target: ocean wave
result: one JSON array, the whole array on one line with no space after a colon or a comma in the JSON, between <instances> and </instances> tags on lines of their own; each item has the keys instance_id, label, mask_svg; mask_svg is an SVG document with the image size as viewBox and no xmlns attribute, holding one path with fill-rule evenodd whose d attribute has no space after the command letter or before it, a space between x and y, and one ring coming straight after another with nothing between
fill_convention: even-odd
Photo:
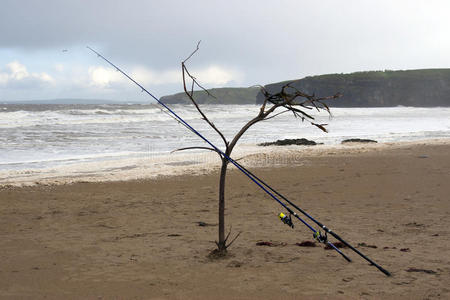
<instances>
[{"instance_id":1,"label":"ocean wave","mask_svg":"<svg viewBox=\"0 0 450 300\"><path fill-rule=\"evenodd\" d=\"M9 166L17 169L40 166L64 164L71 160L101 160L105 157L128 156L139 155L143 153L162 153L188 146L204 146L203 142L153 105L106 105L88 106L76 105L74 106L48 106L44 108L16 109L12 111L0 111L0 164L16 164ZM289 114L284 114L273 119L256 124L242 137L238 146L255 144L288 138L306 138L327 144L338 144L345 138L367 138L387 142L450 137L450 108L424 108L394 107L390 108L332 108L333 118L325 113L316 115L315 123L326 123L329 133L324 133L307 122L303 122ZM260 108L255 105L207 105L202 107L205 113L225 135L230 140L245 123L258 114ZM223 146L221 139L200 117L193 105L174 105L171 107L190 124L219 146Z\"/></svg>"},{"instance_id":2,"label":"ocean wave","mask_svg":"<svg viewBox=\"0 0 450 300\"><path fill-rule=\"evenodd\" d=\"M173 122L172 118L165 114L161 113L160 109L131 110L103 110L99 109L89 110L70 110L42 111L34 112L26 111L0 112L0 128L8 128L25 127L49 125L71 125L94 124L136 123L139 122L164 122L169 121ZM221 119L234 120L241 119L249 116L250 112L254 112L254 110L247 109L241 110L235 112L223 109L213 108L208 108L204 111L212 121ZM189 108L179 114L187 121L198 120L201 118L195 109Z\"/></svg>"}]
</instances>

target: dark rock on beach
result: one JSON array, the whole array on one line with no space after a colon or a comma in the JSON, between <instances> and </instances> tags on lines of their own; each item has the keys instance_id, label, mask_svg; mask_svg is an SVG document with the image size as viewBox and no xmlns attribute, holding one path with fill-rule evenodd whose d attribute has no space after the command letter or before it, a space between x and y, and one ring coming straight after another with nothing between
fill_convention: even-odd
<instances>
[{"instance_id":1,"label":"dark rock on beach","mask_svg":"<svg viewBox=\"0 0 450 300\"><path fill-rule=\"evenodd\" d=\"M361 242L363 243L358 243L358 247L363 247L372 248L376 249L378 247L375 245L366 244L365 242Z\"/></svg>"},{"instance_id":2,"label":"dark rock on beach","mask_svg":"<svg viewBox=\"0 0 450 300\"><path fill-rule=\"evenodd\" d=\"M433 270L417 268L412 267L408 269L407 268L406 272L422 272L428 274L437 274L437 272Z\"/></svg>"},{"instance_id":3,"label":"dark rock on beach","mask_svg":"<svg viewBox=\"0 0 450 300\"><path fill-rule=\"evenodd\" d=\"M369 139L364 139L355 138L351 139L348 139L344 140L341 142L342 144L349 143L377 143L377 141Z\"/></svg>"},{"instance_id":4,"label":"dark rock on beach","mask_svg":"<svg viewBox=\"0 0 450 300\"><path fill-rule=\"evenodd\" d=\"M316 243L312 241L303 241L295 244L298 246L303 247L316 247Z\"/></svg>"},{"instance_id":5,"label":"dark rock on beach","mask_svg":"<svg viewBox=\"0 0 450 300\"><path fill-rule=\"evenodd\" d=\"M316 145L318 144L314 141L305 139L306 138L301 138L299 139L288 139L278 140L274 142L270 142L262 143L258 144L258 146L268 146L275 145L279 146L290 145Z\"/></svg>"},{"instance_id":6,"label":"dark rock on beach","mask_svg":"<svg viewBox=\"0 0 450 300\"><path fill-rule=\"evenodd\" d=\"M198 226L202 227L211 226L217 226L217 224L212 224L201 221L199 221L197 222Z\"/></svg>"}]
</instances>

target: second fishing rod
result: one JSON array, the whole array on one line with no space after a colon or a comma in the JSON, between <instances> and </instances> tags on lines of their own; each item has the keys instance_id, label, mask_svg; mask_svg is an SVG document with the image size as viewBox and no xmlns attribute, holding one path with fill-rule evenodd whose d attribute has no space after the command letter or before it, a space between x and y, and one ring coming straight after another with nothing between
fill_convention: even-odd
<instances>
[{"instance_id":1,"label":"second fishing rod","mask_svg":"<svg viewBox=\"0 0 450 300\"><path fill-rule=\"evenodd\" d=\"M288 211L290 215L294 215L298 219L307 227L314 232L314 237L320 242L328 244L336 251L343 256L346 260L351 261L346 255L339 250L336 246L329 242L326 235L324 236L301 218L290 208L275 196L274 193L280 196L282 196L268 185L239 164L213 144L179 116L175 112L162 102L146 89L127 74L99 53L89 47L86 47L96 54L134 83L141 88L141 90L149 95L154 99L176 118L176 120L191 131L198 136L214 149L218 153L234 165L252 181ZM386 275L390 276L389 272L365 256L360 252L349 244L341 239L339 236L317 221L304 211L296 206L286 198L283 196L283 199L324 229L326 233L329 233L348 246L354 251L364 258Z\"/></svg>"},{"instance_id":2,"label":"second fishing rod","mask_svg":"<svg viewBox=\"0 0 450 300\"><path fill-rule=\"evenodd\" d=\"M330 234L335 238L360 256L378 269L387 276L391 276L390 272L383 268L350 244L329 228L313 217L304 210L299 207L282 194L273 188L260 178L239 163L235 161L235 165L236 164L245 171L251 176L278 196L284 200L294 208L315 223L322 229L324 230L325 234ZM314 232L313 237L317 240L322 243L326 243L329 245L345 258L347 261L351 262L351 259L349 258L343 253L333 244L329 242L327 236L323 236L319 231L315 231L314 228L301 218L293 211L288 207L286 207L290 215L294 215L298 219L305 225ZM284 216L284 214L280 214L280 217L284 223L293 228L293 225L290 216ZM189 130L190 130L188 126L184 126ZM162 110L164 113L169 114L163 110ZM169 116L173 118L170 114Z\"/></svg>"},{"instance_id":3,"label":"second fishing rod","mask_svg":"<svg viewBox=\"0 0 450 300\"><path fill-rule=\"evenodd\" d=\"M320 231L315 229L302 218L294 211L286 205L280 202L279 203L289 212L289 216L285 215L282 213L279 214L279 218L287 225L294 228L294 225L291 218L292 215L302 222L306 226L313 231L313 237L320 243L326 244L330 247L338 252L345 259L349 262L352 260L336 247L333 243L328 240L327 236L322 235ZM309 215L303 210L290 201L250 171L236 161L232 160L235 162L233 164L239 167L241 171L244 170L247 176L251 177L255 180L259 182L273 192L282 198L300 212L312 220L322 228L322 227L330 231L325 231L327 235L327 233L331 231L313 218ZM176 118L168 112L161 108L160 108L162 112L169 116L183 126L189 131L195 133L192 129L185 124L181 122ZM199 149L214 150L209 148L203 147L189 147L171 151L173 152L181 150L195 149ZM222 159L222 152L214 151L218 153ZM348 243L344 241L347 246Z\"/></svg>"},{"instance_id":4,"label":"second fishing rod","mask_svg":"<svg viewBox=\"0 0 450 300\"><path fill-rule=\"evenodd\" d=\"M234 165L252 181L256 184L265 192L270 196L288 211L290 215L292 215L302 222L307 227L314 232L314 236L316 240L323 243L328 245L337 252L348 261L350 262L351 260L331 242L327 240L326 236L323 236L320 231L316 230L296 213L290 208L275 196L270 190L265 187L255 178L249 173L245 170L235 161L211 142L176 113L164 103L162 102L144 87L127 74L114 64L102 55L88 46L87 48L93 52L99 57L104 60L125 76L131 81L141 88L141 91L145 92L154 99L162 106L172 115L174 116L177 121L200 138L214 149L214 151L218 153Z\"/></svg>"}]
</instances>

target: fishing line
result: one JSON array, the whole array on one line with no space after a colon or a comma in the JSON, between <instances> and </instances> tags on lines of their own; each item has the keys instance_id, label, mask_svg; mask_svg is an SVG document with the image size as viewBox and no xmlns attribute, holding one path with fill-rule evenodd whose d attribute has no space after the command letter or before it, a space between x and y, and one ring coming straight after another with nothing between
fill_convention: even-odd
<instances>
[{"instance_id":1,"label":"fishing line","mask_svg":"<svg viewBox=\"0 0 450 300\"><path fill-rule=\"evenodd\" d=\"M338 249L335 245L328 241L326 233L329 233L342 242L355 252L368 261L386 275L388 276L392 275L386 270L368 258L337 235L312 217L304 211L293 204L283 196L282 198L325 230L325 235L323 235L318 231L317 231L290 208L275 196L274 193L281 197L279 193L272 188L239 164L213 144L199 132L190 125L171 109L140 84L102 55L88 46L87 48L96 54L134 83L139 87L140 87L142 92L145 92L149 95L168 111L180 123L192 132L198 136L205 142L211 146L214 150L225 158L234 165L251 180L289 212L290 215L293 215L303 223L307 227L314 232L314 238L320 242L328 244L336 251L344 257L347 261L351 261L347 256ZM289 221L285 220L284 221L287 225Z\"/></svg>"}]
</instances>

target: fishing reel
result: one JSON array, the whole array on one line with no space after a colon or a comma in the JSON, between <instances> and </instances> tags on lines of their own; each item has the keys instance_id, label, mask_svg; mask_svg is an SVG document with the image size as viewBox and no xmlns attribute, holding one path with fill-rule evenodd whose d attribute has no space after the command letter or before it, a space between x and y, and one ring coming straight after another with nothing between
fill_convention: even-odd
<instances>
[{"instance_id":1,"label":"fishing reel","mask_svg":"<svg viewBox=\"0 0 450 300\"><path fill-rule=\"evenodd\" d=\"M291 214L288 215L290 216L286 216L284 213L280 213L279 216L280 220L285 224L291 227L292 228L294 228L294 225L291 218Z\"/></svg>"},{"instance_id":2,"label":"fishing reel","mask_svg":"<svg viewBox=\"0 0 450 300\"><path fill-rule=\"evenodd\" d=\"M313 234L313 238L319 242L320 243L324 243L325 245L328 241L327 233L325 231L325 235L321 235L323 234L319 231L317 231Z\"/></svg>"}]
</instances>

